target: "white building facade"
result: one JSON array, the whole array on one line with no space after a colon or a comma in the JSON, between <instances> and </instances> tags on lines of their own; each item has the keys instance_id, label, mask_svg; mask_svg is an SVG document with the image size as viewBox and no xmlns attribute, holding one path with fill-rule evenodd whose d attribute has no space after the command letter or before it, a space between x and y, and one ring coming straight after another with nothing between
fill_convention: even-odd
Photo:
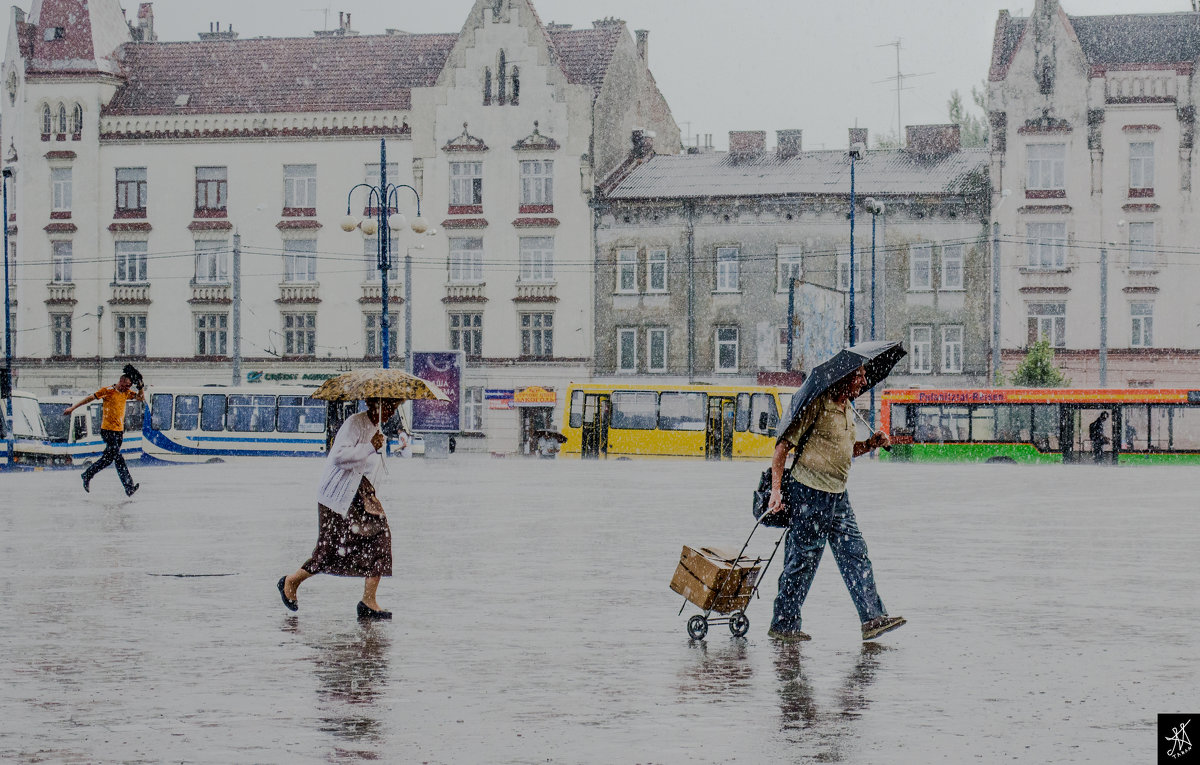
<instances>
[{"instance_id":1,"label":"white building facade","mask_svg":"<svg viewBox=\"0 0 1200 765\"><path fill-rule=\"evenodd\" d=\"M1198 169L1193 158L1196 104L1200 98L1194 74L1200 50L1199 13L1070 17L1055 0L1038 0L1030 18L1014 18L1002 11L997 24L988 91L994 231L1000 243L1000 345L1003 368L1011 373L1033 341L1045 338L1056 351L1056 361L1076 387L1194 387L1200 368L1200 259L1194 196Z\"/></svg>"},{"instance_id":2,"label":"white building facade","mask_svg":"<svg viewBox=\"0 0 1200 765\"><path fill-rule=\"evenodd\" d=\"M597 22L590 30L543 26L527 0L478 0L459 34L356 35L345 19L336 33L305 38L237 39L233 32L202 34L199 42L156 42L149 3L127 25L116 0L36 0L27 15L14 8L4 66L3 138L6 166L16 170L8 185L18 385L36 392L95 388L134 360L152 385L233 382L235 292L241 292L241 385L280 380L313 384L340 371L381 363L381 284L374 238L340 229L348 204L355 217L371 218L373 203L358 183L379 184L381 139L386 142L388 183L401 185L389 207L412 221L419 209L437 235L399 231L393 236L389 294L391 366L405 364L405 314L411 313L411 351L463 350L467 358L460 448L522 452L533 429L559 423L566 382L590 376L592 274L578 263L591 263L591 179L620 157L603 155L610 131L650 128L678 143L678 130L646 67L644 33L637 43L621 21ZM536 407L513 407L527 388Z\"/></svg>"}]
</instances>

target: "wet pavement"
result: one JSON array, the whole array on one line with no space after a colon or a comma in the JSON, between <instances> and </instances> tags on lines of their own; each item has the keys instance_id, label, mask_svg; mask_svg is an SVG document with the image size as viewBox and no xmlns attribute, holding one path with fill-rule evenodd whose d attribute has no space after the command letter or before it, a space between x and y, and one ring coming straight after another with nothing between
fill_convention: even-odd
<instances>
[{"instance_id":1,"label":"wet pavement","mask_svg":"<svg viewBox=\"0 0 1200 765\"><path fill-rule=\"evenodd\" d=\"M299 614L283 609L274 582L305 560L315 541L317 460L264 460L218 465L132 468L142 490L127 500L110 470L99 475L85 496L74 471L0 475L0 762L403 763L1149 762L1156 755L1156 713L1200 709L1197 469L999 466L914 466L858 461L850 489L886 606L910 624L871 643L862 643L854 610L830 555L825 556L802 616L813 642L783 647L766 638L779 560L749 610L750 633L735 639L719 624L701 642L688 639L681 598L667 588L682 545L737 546L750 530L749 496L762 465L654 461L590 463L455 456L446 461L392 460L390 480L380 487L394 534L395 575L380 586L379 601L397 613L394 622L360 625L354 617L361 581L318 576L301 587ZM775 532L756 534L750 550L769 552Z\"/></svg>"}]
</instances>

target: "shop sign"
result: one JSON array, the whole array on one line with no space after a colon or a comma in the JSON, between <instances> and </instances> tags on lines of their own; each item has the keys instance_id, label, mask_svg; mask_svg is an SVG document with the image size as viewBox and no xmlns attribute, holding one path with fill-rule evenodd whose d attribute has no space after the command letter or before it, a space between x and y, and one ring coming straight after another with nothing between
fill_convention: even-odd
<instances>
[{"instance_id":1,"label":"shop sign","mask_svg":"<svg viewBox=\"0 0 1200 765\"><path fill-rule=\"evenodd\" d=\"M513 402L515 391L514 389L485 389L484 394L484 398L488 403L489 410L507 410L513 408Z\"/></svg>"},{"instance_id":2,"label":"shop sign","mask_svg":"<svg viewBox=\"0 0 1200 765\"><path fill-rule=\"evenodd\" d=\"M321 372L301 373L267 372L259 370L253 370L246 373L246 382L251 383L276 382L294 382L311 383L315 385L337 376L342 373L336 372L325 373Z\"/></svg>"},{"instance_id":3,"label":"shop sign","mask_svg":"<svg viewBox=\"0 0 1200 765\"><path fill-rule=\"evenodd\" d=\"M513 400L513 404L518 407L552 407L556 404L557 398L554 390L538 386L531 386L516 391Z\"/></svg>"}]
</instances>

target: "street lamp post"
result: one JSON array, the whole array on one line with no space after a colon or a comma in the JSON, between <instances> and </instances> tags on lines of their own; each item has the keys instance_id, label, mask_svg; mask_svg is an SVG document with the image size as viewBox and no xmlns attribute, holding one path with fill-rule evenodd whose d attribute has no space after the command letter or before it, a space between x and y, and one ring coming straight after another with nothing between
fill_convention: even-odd
<instances>
[{"instance_id":1,"label":"street lamp post","mask_svg":"<svg viewBox=\"0 0 1200 765\"><path fill-rule=\"evenodd\" d=\"M877 293L876 270L876 221L878 216L883 214L885 207L882 203L878 203L874 198L868 197L865 201L865 209L872 215L871 261L871 292L869 338L872 342L877 339L876 328L876 307ZM873 429L875 426L875 391L873 386L870 392L870 422Z\"/></svg>"},{"instance_id":2,"label":"street lamp post","mask_svg":"<svg viewBox=\"0 0 1200 765\"><path fill-rule=\"evenodd\" d=\"M377 264L381 278L381 338L382 366L389 369L390 333L388 273L391 267L391 236L407 227L417 234L435 233L420 215L420 195L413 186L405 184L389 184L387 180L387 168L385 139L380 139L380 182L376 187L366 183L355 184L348 193L346 216L340 225L344 231L351 232L358 228L368 237L377 233ZM406 319L406 369L411 372L411 263L406 255L405 311ZM410 224L401 212L389 213L389 207L395 201L401 188L410 189L416 199L416 216ZM360 220L352 215L350 200L354 191L361 187L368 188L367 204L369 210L375 202L376 218Z\"/></svg>"},{"instance_id":3,"label":"street lamp post","mask_svg":"<svg viewBox=\"0 0 1200 765\"><path fill-rule=\"evenodd\" d=\"M9 179L13 177L14 172L11 167L4 167L2 172L4 241L3 245L4 269L4 331L5 362L3 386L6 394L5 404L5 429L7 460L9 466L13 465L14 449L12 395L12 345L13 333L11 325L11 305L9 267L9 245L8 232L9 228L8 195L7 191Z\"/></svg>"},{"instance_id":4,"label":"street lamp post","mask_svg":"<svg viewBox=\"0 0 1200 765\"><path fill-rule=\"evenodd\" d=\"M859 141L851 145L849 150L850 168L850 216L849 293L849 322L848 333L849 345L853 346L856 342L855 297L855 250L854 239L856 199L855 194L855 166L865 150L865 145Z\"/></svg>"}]
</instances>

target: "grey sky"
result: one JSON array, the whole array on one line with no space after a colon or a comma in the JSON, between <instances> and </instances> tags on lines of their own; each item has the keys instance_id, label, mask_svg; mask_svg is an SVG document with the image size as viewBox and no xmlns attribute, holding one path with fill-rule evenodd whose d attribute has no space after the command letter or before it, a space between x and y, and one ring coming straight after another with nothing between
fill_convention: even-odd
<instances>
[{"instance_id":1,"label":"grey sky","mask_svg":"<svg viewBox=\"0 0 1200 765\"><path fill-rule=\"evenodd\" d=\"M840 2L793 0L533 0L542 21L589 27L592 20L610 16L624 19L630 28L650 30L650 66L685 135L712 133L715 146L725 149L728 130L763 129L773 145L775 129L803 128L805 149L844 147L848 126L868 127L872 137L897 130L896 95L892 79L897 73L896 49L887 44L901 39L900 70L906 74L924 74L907 80L900 99L903 124L945 122L947 96L956 88L969 100L970 88L986 79L994 26L999 10L1007 7L1015 15L1028 15L1034 0L1022 0L1020 5L994 0L844 0ZM387 27L416 32L458 32L472 4L471 0L441 0L435 3L381 0L158 0L155 4L157 30L161 40L193 40L215 20L245 36L304 36L327 25L336 28L338 11L350 11L354 28L364 34L380 33ZM1071 15L1191 11L1190 0L1066 0L1063 7ZM128 11L135 12L136 0L123 0Z\"/></svg>"}]
</instances>

